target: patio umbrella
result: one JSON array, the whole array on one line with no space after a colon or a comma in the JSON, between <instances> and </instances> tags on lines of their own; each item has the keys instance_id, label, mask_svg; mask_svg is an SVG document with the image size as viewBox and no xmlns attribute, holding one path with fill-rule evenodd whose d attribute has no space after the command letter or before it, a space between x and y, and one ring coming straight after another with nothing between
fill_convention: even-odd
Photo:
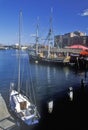
<instances>
[{"instance_id":1,"label":"patio umbrella","mask_svg":"<svg viewBox=\"0 0 88 130\"><path fill-rule=\"evenodd\" d=\"M84 50L80 52L80 56L81 55L85 56L88 55L88 50Z\"/></svg>"}]
</instances>

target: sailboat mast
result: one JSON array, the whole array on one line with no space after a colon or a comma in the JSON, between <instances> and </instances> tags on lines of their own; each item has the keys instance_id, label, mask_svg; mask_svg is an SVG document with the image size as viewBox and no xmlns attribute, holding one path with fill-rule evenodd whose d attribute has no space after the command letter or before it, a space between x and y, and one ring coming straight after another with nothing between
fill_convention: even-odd
<instances>
[{"instance_id":1,"label":"sailboat mast","mask_svg":"<svg viewBox=\"0 0 88 130\"><path fill-rule=\"evenodd\" d=\"M20 11L19 18L19 43L18 56L18 93L20 93L20 55L21 43L21 23L22 11Z\"/></svg>"}]
</instances>

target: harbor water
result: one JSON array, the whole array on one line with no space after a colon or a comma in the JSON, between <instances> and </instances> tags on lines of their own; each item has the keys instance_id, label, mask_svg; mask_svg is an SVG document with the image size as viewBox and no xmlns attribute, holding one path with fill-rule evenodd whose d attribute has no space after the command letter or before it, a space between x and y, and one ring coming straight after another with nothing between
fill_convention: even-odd
<instances>
[{"instance_id":1,"label":"harbor water","mask_svg":"<svg viewBox=\"0 0 88 130\"><path fill-rule=\"evenodd\" d=\"M84 102L83 99L82 101L83 96L80 91L81 82L82 78L86 85L86 90L87 92L88 79L87 74L88 76L88 71L86 70L80 70L71 65L51 65L35 63L30 62L28 55L26 51L22 51L21 54L21 90L25 92L27 95L31 97L34 103L36 103L38 110L40 114L40 121L38 125L30 128L22 123L18 130L26 129L35 130L46 130L51 129L53 130L61 128L86 128L87 126L85 118L86 118L85 115L88 115L87 110L86 112L87 106L87 95ZM9 95L10 83L14 81L14 84L17 89L18 77L18 50L0 50L0 92L5 100L6 104L9 110ZM69 101L69 95L68 95L70 86L73 90L73 101ZM48 108L48 103L49 101L53 101L53 109L51 113L49 113ZM83 109L80 108L82 107Z\"/></svg>"}]
</instances>

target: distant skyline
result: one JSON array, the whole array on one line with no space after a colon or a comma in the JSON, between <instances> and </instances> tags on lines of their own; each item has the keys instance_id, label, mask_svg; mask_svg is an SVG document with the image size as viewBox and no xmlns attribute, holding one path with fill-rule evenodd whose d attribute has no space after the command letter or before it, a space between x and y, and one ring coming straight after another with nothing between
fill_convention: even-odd
<instances>
[{"instance_id":1,"label":"distant skyline","mask_svg":"<svg viewBox=\"0 0 88 130\"><path fill-rule=\"evenodd\" d=\"M64 34L69 32L78 31L85 32L88 36L88 1L86 0L0 0L0 43L5 44L13 44L18 43L18 37L19 19L19 13L21 9L22 11L23 16L22 21L22 36L21 40L22 44L28 44L32 42L35 42L35 38L31 36L36 33L37 16L38 18L39 16L39 36L43 38L45 38L47 35L49 27L49 21L51 13L50 12L52 7L53 9L53 15L52 13L53 19L53 29L54 35Z\"/></svg>"}]
</instances>

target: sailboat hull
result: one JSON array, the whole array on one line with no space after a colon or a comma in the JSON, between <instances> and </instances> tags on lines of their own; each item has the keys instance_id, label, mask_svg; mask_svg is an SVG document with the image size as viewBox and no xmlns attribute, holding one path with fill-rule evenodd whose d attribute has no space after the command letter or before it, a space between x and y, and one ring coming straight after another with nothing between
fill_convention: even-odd
<instances>
[{"instance_id":1,"label":"sailboat hull","mask_svg":"<svg viewBox=\"0 0 88 130\"><path fill-rule=\"evenodd\" d=\"M16 116L16 117L20 119L20 121L21 121L26 124L29 125L33 125L39 123L39 116L37 111L35 105L31 104L31 103L27 98L27 97L23 95L18 93L17 91L13 90L12 90L10 94L10 107L12 111Z\"/></svg>"}]
</instances>

